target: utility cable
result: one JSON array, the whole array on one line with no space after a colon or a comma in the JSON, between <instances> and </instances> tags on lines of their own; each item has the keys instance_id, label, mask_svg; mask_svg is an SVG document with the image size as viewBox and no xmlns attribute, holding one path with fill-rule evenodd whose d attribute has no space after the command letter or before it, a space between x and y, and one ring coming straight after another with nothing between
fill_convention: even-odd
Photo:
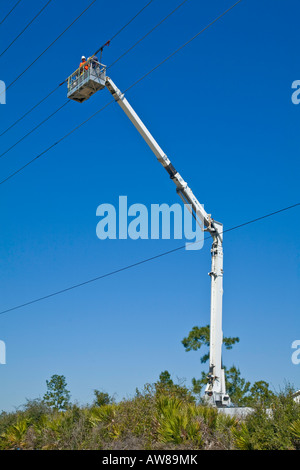
<instances>
[{"instance_id":1,"label":"utility cable","mask_svg":"<svg viewBox=\"0 0 300 470\"><path fill-rule=\"evenodd\" d=\"M5 134L17 124L21 121L35 109L47 99L61 86L66 82L64 82L60 84L55 88L41 100L31 108L19 118L12 124L0 134L0 138L1 137Z\"/></svg>"},{"instance_id":2,"label":"utility cable","mask_svg":"<svg viewBox=\"0 0 300 470\"><path fill-rule=\"evenodd\" d=\"M200 35L202 34L210 27L219 20L230 11L240 3L244 0L238 0L237 2L225 11L211 22L204 28L195 35L189 40L181 46L168 56L162 61L148 72L139 79L126 89L124 93L128 91L135 86L141 81L143 80L170 59L188 45L193 41Z\"/></svg>"},{"instance_id":3,"label":"utility cable","mask_svg":"<svg viewBox=\"0 0 300 470\"><path fill-rule=\"evenodd\" d=\"M74 128L72 130L46 149L24 165L0 182L0 185L3 184L19 173L27 167L32 163L47 153L53 148L64 140L84 125L110 105L116 101L113 99L84 121Z\"/></svg>"},{"instance_id":4,"label":"utility cable","mask_svg":"<svg viewBox=\"0 0 300 470\"><path fill-rule=\"evenodd\" d=\"M68 100L61 106L48 116L36 126L32 129L20 139L16 142L14 144L1 154L0 153L0 158L1 158L6 155L6 154L20 143L27 137L30 135L40 127L52 117L55 115L68 104L71 102Z\"/></svg>"},{"instance_id":5,"label":"utility cable","mask_svg":"<svg viewBox=\"0 0 300 470\"><path fill-rule=\"evenodd\" d=\"M27 167L32 163L47 153L53 148L74 132L101 112L111 104L115 102L114 98L112 101L108 102L105 106L101 108L87 119L77 126L72 130L56 142L46 149L41 153L28 162L20 168L9 175L4 179L0 181L0 185L1 185L8 181ZM219 20L227 13L240 3L243 1L239 0L237 2L225 11L215 19L183 45L181 46L143 76L126 89L124 92L125 93L135 86L156 70L167 61L189 44L205 31Z\"/></svg>"},{"instance_id":6,"label":"utility cable","mask_svg":"<svg viewBox=\"0 0 300 470\"><path fill-rule=\"evenodd\" d=\"M117 63L117 62L130 52L132 50L145 39L160 26L171 16L183 6L188 0L185 0L181 3L172 11L164 18L149 31L126 51L107 67L107 70Z\"/></svg>"},{"instance_id":7,"label":"utility cable","mask_svg":"<svg viewBox=\"0 0 300 470\"><path fill-rule=\"evenodd\" d=\"M103 51L103 48L107 46L126 28L141 14L144 10L152 4L154 0L151 0L140 10L119 30L104 44L93 54L93 56L97 54L102 51Z\"/></svg>"},{"instance_id":8,"label":"utility cable","mask_svg":"<svg viewBox=\"0 0 300 470\"><path fill-rule=\"evenodd\" d=\"M29 27L40 15L46 8L51 2L53 0L48 0L48 1L42 8L34 17L25 27L14 39L6 48L7 49L3 50L1 54L0 55L0 59L4 54L19 38Z\"/></svg>"},{"instance_id":9,"label":"utility cable","mask_svg":"<svg viewBox=\"0 0 300 470\"><path fill-rule=\"evenodd\" d=\"M137 42L132 46L110 65L107 67L107 71L111 67L121 59L135 47L147 37L165 21L172 15L182 6L189 0L185 0L179 5L162 20L153 28ZM48 121L47 120L66 105L63 105L54 113L44 120L37 126L13 145L1 154L0 155L0 159L5 155L17 145L24 140L27 136L31 134L37 129L44 123ZM16 122L0 135L0 137L8 131L12 127L18 122ZM122 31L129 23L128 23L119 31ZM19 120L23 119L30 111L21 118ZM39 103L32 108L32 109L36 108ZM60 86L65 83L66 79L62 84L58 85ZM52 94L58 87L49 94ZM45 97L40 103L46 99ZM134 18L138 17L136 14Z\"/></svg>"},{"instance_id":10,"label":"utility cable","mask_svg":"<svg viewBox=\"0 0 300 470\"><path fill-rule=\"evenodd\" d=\"M1 25L8 17L14 10L18 5L21 1L22 0L18 0L14 6L1 21L0 24Z\"/></svg>"},{"instance_id":11,"label":"utility cable","mask_svg":"<svg viewBox=\"0 0 300 470\"><path fill-rule=\"evenodd\" d=\"M63 32L59 34L55 40L38 56L35 59L35 60L20 73L6 88L6 91L22 77L25 73L27 71L48 51L63 35L64 34L74 25L74 23L78 21L83 15L97 0L93 0L80 14L80 15L75 18Z\"/></svg>"},{"instance_id":12,"label":"utility cable","mask_svg":"<svg viewBox=\"0 0 300 470\"><path fill-rule=\"evenodd\" d=\"M183 245L176 248L145 259L99 276L63 289L59 290L47 295L35 299L8 309L1 311L0 315L20 309L33 304L67 292L73 290L77 289L84 286L128 270L158 259L168 255L173 254L186 248L186 245ZM300 206L300 202L287 207L286 207L253 219L240 224L223 231L219 234L222 234L239 229L246 226L250 225L279 214ZM187 244L192 245L200 242L195 242L195 243ZM203 239L206 240L210 238L210 236ZM201 239L201 244L203 241Z\"/></svg>"},{"instance_id":13,"label":"utility cable","mask_svg":"<svg viewBox=\"0 0 300 470\"><path fill-rule=\"evenodd\" d=\"M67 79L66 79L41 100L28 111L18 119L11 125L0 134L0 138L1 137L5 134L11 129L28 115L41 104L49 97L61 86L65 83L66 83ZM128 26L146 9L154 0L152 0L144 7L129 21L115 34L112 37L109 41L110 42L115 38ZM135 45L131 48L135 47ZM128 50L126 53L129 52Z\"/></svg>"}]
</instances>

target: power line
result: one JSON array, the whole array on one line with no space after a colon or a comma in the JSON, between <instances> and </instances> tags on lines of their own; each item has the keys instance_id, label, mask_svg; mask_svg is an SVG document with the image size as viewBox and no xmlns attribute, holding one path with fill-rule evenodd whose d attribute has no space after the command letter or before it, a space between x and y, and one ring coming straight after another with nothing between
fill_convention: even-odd
<instances>
[{"instance_id":1,"label":"power line","mask_svg":"<svg viewBox=\"0 0 300 470\"><path fill-rule=\"evenodd\" d=\"M172 15L182 6L189 0L185 0L180 4L153 28L137 42L132 46L117 59L111 64L107 68L107 70L113 66L135 47L140 43L147 37ZM60 107L53 113L49 117L45 119L33 129L0 155L0 159L4 156L17 145L36 130L43 124L48 121L50 117L51 117L64 107L66 103ZM137 15L134 16L132 20L125 25L119 32L118 35L127 26L148 6L153 2L149 2ZM9 130L9 128L1 134L0 133L0 137ZM51 95L58 87L50 93ZM20 120L26 116L24 115ZM58 86L61 86L64 82ZM47 98L45 98L41 101L43 101ZM36 105L33 109L39 105ZM28 115L30 111L26 113ZM14 126L12 125L10 128Z\"/></svg>"},{"instance_id":2,"label":"power line","mask_svg":"<svg viewBox=\"0 0 300 470\"><path fill-rule=\"evenodd\" d=\"M21 1L22 0L18 0L11 10L9 11L5 17L1 20L0 25L3 23L14 10L18 5Z\"/></svg>"},{"instance_id":3,"label":"power line","mask_svg":"<svg viewBox=\"0 0 300 470\"><path fill-rule=\"evenodd\" d=\"M15 38L6 48L0 55L0 58L6 52L29 27L40 15L46 8L51 2L53 0L48 0L48 1L42 8L34 17L25 27Z\"/></svg>"},{"instance_id":4,"label":"power line","mask_svg":"<svg viewBox=\"0 0 300 470\"><path fill-rule=\"evenodd\" d=\"M71 102L68 100L61 106L48 116L36 126L32 129L20 139L16 142L14 144L1 154L0 153L0 158L1 158L6 155L6 154L20 143L27 137L30 135L40 127L52 117L55 115L68 104Z\"/></svg>"},{"instance_id":5,"label":"power line","mask_svg":"<svg viewBox=\"0 0 300 470\"><path fill-rule=\"evenodd\" d=\"M124 91L126 92L135 86L141 81L143 80L170 59L188 45L193 41L200 35L204 33L205 31L219 20L235 7L244 0L238 0L237 2L230 7L220 15L211 22L204 28L195 35L189 40L181 46L168 56L156 66L135 82L129 87Z\"/></svg>"},{"instance_id":6,"label":"power line","mask_svg":"<svg viewBox=\"0 0 300 470\"><path fill-rule=\"evenodd\" d=\"M0 138L1 137L17 124L33 111L35 109L49 97L61 86L68 80L65 80L60 84L41 100L28 111L18 119L16 121L0 134ZM115 38L127 27L149 6L154 0L152 0L142 8L138 13L133 16L130 21L129 21L116 33L115 33L109 41L110 42ZM132 48L135 47L134 45ZM126 53L129 52L128 50Z\"/></svg>"},{"instance_id":7,"label":"power line","mask_svg":"<svg viewBox=\"0 0 300 470\"><path fill-rule=\"evenodd\" d=\"M168 255L173 254L186 248L186 244L176 248L145 259L99 276L77 284L71 286L41 297L35 299L0 312L0 315L19 309L50 298L84 286L128 270L134 268L163 257ZM280 209L256 218L245 222L225 230L219 234L222 234L239 229L246 226L250 225L279 214L300 206L300 202L290 206ZM206 240L210 238L210 236L203 238ZM187 245L192 245L200 242L196 242ZM201 239L201 244L203 241Z\"/></svg>"},{"instance_id":8,"label":"power line","mask_svg":"<svg viewBox=\"0 0 300 470\"><path fill-rule=\"evenodd\" d=\"M6 91L22 77L25 73L27 71L48 51L73 25L76 22L80 19L83 14L98 0L93 0L80 14L80 15L76 17L68 27L53 41L52 42L39 56L37 56L35 60L28 66L6 87Z\"/></svg>"},{"instance_id":9,"label":"power line","mask_svg":"<svg viewBox=\"0 0 300 470\"><path fill-rule=\"evenodd\" d=\"M27 167L32 163L47 153L53 148L64 140L89 121L115 101L114 99L113 99L105 105L84 121L74 128L68 133L66 134L60 139L46 149L24 165L0 182L0 185L3 184L10 179L19 173Z\"/></svg>"},{"instance_id":10,"label":"power line","mask_svg":"<svg viewBox=\"0 0 300 470\"><path fill-rule=\"evenodd\" d=\"M107 67L107 69L111 68L114 65L121 59L126 55L139 44L153 32L180 8L189 0L185 0L181 3L172 11L164 18L149 31L141 38L135 43L133 45L111 64Z\"/></svg>"},{"instance_id":11,"label":"power line","mask_svg":"<svg viewBox=\"0 0 300 470\"><path fill-rule=\"evenodd\" d=\"M118 35L134 21L144 10L152 4L154 0L150 0L147 4L132 17L123 27L119 30L104 44L93 54L95 55L101 51L105 46L110 44Z\"/></svg>"},{"instance_id":12,"label":"power line","mask_svg":"<svg viewBox=\"0 0 300 470\"><path fill-rule=\"evenodd\" d=\"M237 2L225 11L215 19L183 45L181 46L143 76L126 89L124 92L125 93L135 86L156 70L171 58L194 40L201 34L223 17L227 13L240 3L243 1L239 0ZM53 148L74 132L101 112L111 104L115 102L114 98L112 101L108 102L105 106L101 108L87 119L77 126L72 130L56 142L35 157L17 170L12 173L0 182L0 186L1 185L8 181L27 167L32 163L47 153Z\"/></svg>"},{"instance_id":13,"label":"power line","mask_svg":"<svg viewBox=\"0 0 300 470\"><path fill-rule=\"evenodd\" d=\"M40 54L29 66L25 69L6 87L6 91L23 76L25 72L29 70L48 50L50 48L54 45L71 26L93 5L97 0L93 0L88 6L59 36ZM121 33L135 18L151 4L154 0L152 0L144 7L125 25L111 38L109 42L111 41Z\"/></svg>"},{"instance_id":14,"label":"power line","mask_svg":"<svg viewBox=\"0 0 300 470\"><path fill-rule=\"evenodd\" d=\"M110 40L110 42L114 39L126 28L143 12L146 8L152 4L154 0L151 0L139 11L118 31L114 34Z\"/></svg>"},{"instance_id":15,"label":"power line","mask_svg":"<svg viewBox=\"0 0 300 470\"><path fill-rule=\"evenodd\" d=\"M31 108L19 118L12 124L1 133L0 136L1 137L5 134L17 124L21 121L35 109L48 98L61 86L66 82L63 82L55 88L41 100Z\"/></svg>"}]
</instances>

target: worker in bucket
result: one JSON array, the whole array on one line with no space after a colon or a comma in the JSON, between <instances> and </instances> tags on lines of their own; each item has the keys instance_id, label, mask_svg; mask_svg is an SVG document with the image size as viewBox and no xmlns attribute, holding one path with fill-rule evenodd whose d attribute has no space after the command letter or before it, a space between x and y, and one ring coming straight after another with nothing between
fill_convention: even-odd
<instances>
[{"instance_id":1,"label":"worker in bucket","mask_svg":"<svg viewBox=\"0 0 300 470\"><path fill-rule=\"evenodd\" d=\"M86 57L84 56L81 57L81 62L79 68L80 66L80 73L82 74L85 68L86 71L87 69L88 71L89 66L86 60ZM86 64L86 65L83 64L87 63Z\"/></svg>"},{"instance_id":2,"label":"worker in bucket","mask_svg":"<svg viewBox=\"0 0 300 470\"><path fill-rule=\"evenodd\" d=\"M98 64L99 66L98 57L94 55L94 56L91 57L92 66L93 68L97 68Z\"/></svg>"}]
</instances>

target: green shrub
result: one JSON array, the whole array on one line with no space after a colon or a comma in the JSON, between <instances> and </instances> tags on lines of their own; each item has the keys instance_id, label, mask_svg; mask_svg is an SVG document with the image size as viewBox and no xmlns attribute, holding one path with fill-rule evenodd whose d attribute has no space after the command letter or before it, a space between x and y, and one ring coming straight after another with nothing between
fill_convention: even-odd
<instances>
[{"instance_id":1,"label":"green shrub","mask_svg":"<svg viewBox=\"0 0 300 470\"><path fill-rule=\"evenodd\" d=\"M190 441L197 445L197 447L202 447L202 438L200 422L197 419L198 411L196 405L184 402L176 398L171 398L167 396L162 396L157 399L157 420L158 424L157 433L161 442L168 443L180 444L186 441Z\"/></svg>"},{"instance_id":2,"label":"green shrub","mask_svg":"<svg viewBox=\"0 0 300 470\"><path fill-rule=\"evenodd\" d=\"M5 449L9 449L24 448L26 444L25 439L28 429L30 423L30 419L22 418L24 419L19 419L16 423L8 427L5 432L1 436L1 447Z\"/></svg>"},{"instance_id":3,"label":"green shrub","mask_svg":"<svg viewBox=\"0 0 300 470\"><path fill-rule=\"evenodd\" d=\"M117 403L80 407L72 404L66 411L53 410L39 400L28 401L23 408L13 413L0 413L0 449L83 450L168 449L210 449L271 450L300 449L300 404L295 403L290 390L275 395L270 408L266 408L266 401L262 400L253 408L253 412L243 419L232 418L216 409L203 404L196 404L194 399L184 387L174 385L168 374L163 373L159 384L145 386L142 392L138 391L132 399L124 399Z\"/></svg>"},{"instance_id":4,"label":"green shrub","mask_svg":"<svg viewBox=\"0 0 300 470\"><path fill-rule=\"evenodd\" d=\"M300 414L300 405L295 403L289 390L284 393L280 393L273 398L271 407L267 409L261 405L255 407L253 413L249 414L244 423L239 429L234 431L235 446L239 449L246 446L247 449L262 450L292 450L297 448L297 433Z\"/></svg>"}]
</instances>

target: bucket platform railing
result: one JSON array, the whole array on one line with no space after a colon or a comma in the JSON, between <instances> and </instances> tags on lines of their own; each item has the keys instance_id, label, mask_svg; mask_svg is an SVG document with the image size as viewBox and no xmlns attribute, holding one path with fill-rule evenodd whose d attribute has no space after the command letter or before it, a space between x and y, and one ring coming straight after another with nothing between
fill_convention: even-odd
<instances>
[{"instance_id":1,"label":"bucket platform railing","mask_svg":"<svg viewBox=\"0 0 300 470\"><path fill-rule=\"evenodd\" d=\"M85 101L90 98L93 94L105 87L106 75L106 66L100 63L94 58L89 58L85 63L69 76L67 81L68 85L68 92L67 96L68 98L81 103Z\"/></svg>"}]
</instances>

